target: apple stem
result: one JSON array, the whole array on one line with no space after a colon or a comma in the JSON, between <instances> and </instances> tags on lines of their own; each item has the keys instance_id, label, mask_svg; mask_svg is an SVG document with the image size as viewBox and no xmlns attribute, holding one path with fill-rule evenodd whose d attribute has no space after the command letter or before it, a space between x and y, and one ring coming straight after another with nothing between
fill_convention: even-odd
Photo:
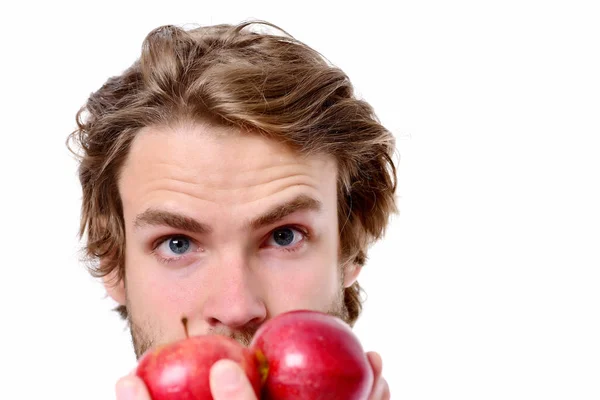
<instances>
[{"instance_id":1,"label":"apple stem","mask_svg":"<svg viewBox=\"0 0 600 400\"><path fill-rule=\"evenodd\" d=\"M186 338L190 338L189 337L187 326L187 318L183 316L181 321L184 327L184 331L185 331Z\"/></svg>"}]
</instances>

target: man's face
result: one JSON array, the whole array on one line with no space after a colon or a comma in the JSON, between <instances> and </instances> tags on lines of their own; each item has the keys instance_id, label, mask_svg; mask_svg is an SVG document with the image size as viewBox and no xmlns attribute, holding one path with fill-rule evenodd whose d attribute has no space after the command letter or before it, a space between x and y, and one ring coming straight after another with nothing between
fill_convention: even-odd
<instances>
[{"instance_id":1,"label":"man's face","mask_svg":"<svg viewBox=\"0 0 600 400\"><path fill-rule=\"evenodd\" d=\"M125 284L106 288L114 299L127 306L136 356L140 357L149 347L185 338L181 317L187 317L189 335L222 334L230 336L247 345L260 324L278 314L295 309L310 309L328 312L344 318L343 288L353 283L358 272L356 268L344 272L338 262L339 245L336 190L337 169L334 159L328 156L304 157L269 139L229 128L200 125L143 128L135 139L119 179L126 233Z\"/></svg>"}]
</instances>

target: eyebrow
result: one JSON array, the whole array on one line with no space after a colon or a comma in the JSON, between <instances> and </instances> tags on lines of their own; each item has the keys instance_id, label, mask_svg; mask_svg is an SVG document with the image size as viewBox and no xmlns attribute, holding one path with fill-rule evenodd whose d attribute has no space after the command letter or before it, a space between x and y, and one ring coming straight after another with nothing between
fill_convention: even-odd
<instances>
[{"instance_id":1,"label":"eyebrow","mask_svg":"<svg viewBox=\"0 0 600 400\"><path fill-rule=\"evenodd\" d=\"M272 209L263 215L251 221L248 225L253 229L258 229L265 226L270 225L284 218L289 215L298 211L311 211L320 212L322 208L321 202L307 195L299 195L299 196L290 201L277 206Z\"/></svg>"},{"instance_id":2,"label":"eyebrow","mask_svg":"<svg viewBox=\"0 0 600 400\"><path fill-rule=\"evenodd\" d=\"M211 234L212 228L208 225L182 214L164 210L151 208L136 216L134 223L134 228L139 229L148 226L168 226L176 229L198 234ZM300 195L292 200L276 206L264 214L250 221L247 225L253 229L258 229L273 224L289 215L299 211L312 211L319 212L322 208L321 202L307 195Z\"/></svg>"},{"instance_id":3,"label":"eyebrow","mask_svg":"<svg viewBox=\"0 0 600 400\"><path fill-rule=\"evenodd\" d=\"M168 226L180 230L182 230L198 234L208 234L212 232L211 227L194 219L179 213L150 208L137 216L134 221L134 228L139 229L148 226Z\"/></svg>"}]
</instances>

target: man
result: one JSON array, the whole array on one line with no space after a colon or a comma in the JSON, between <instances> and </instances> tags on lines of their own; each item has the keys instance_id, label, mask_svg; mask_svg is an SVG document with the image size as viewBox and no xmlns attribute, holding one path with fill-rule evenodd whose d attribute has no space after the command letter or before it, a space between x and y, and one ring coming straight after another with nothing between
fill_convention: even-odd
<instances>
[{"instance_id":1,"label":"man","mask_svg":"<svg viewBox=\"0 0 600 400\"><path fill-rule=\"evenodd\" d=\"M272 316L295 309L310 309L328 312L353 325L361 311L361 290L356 280L365 262L368 246L382 235L395 206L394 138L378 121L369 104L355 98L348 77L307 46L286 35L253 31L254 23L235 26L221 25L187 31L173 26L159 27L146 37L140 59L121 75L108 80L87 102L77 115L78 128L70 137L81 149L80 179L83 191L81 235L87 234L86 250L90 258L98 261L90 270L95 277L102 277L108 294L121 305L116 309L129 324L137 358L151 347L182 339L185 335L180 320L185 314L190 335L223 334L247 345L258 327ZM235 364L222 360L211 369L211 390L215 399L254 399L250 386ZM117 399L150 399L142 382L133 373L117 382ZM389 399L387 384L381 376L382 362L377 353L368 353L376 377L370 399ZM278 28L265 22L262 27Z\"/></svg>"}]
</instances>

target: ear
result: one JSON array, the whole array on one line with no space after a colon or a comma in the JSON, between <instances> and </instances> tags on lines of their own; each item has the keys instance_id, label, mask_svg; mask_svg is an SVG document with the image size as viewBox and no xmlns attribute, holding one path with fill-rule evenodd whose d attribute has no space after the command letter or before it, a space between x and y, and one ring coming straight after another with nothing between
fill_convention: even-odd
<instances>
[{"instance_id":1,"label":"ear","mask_svg":"<svg viewBox=\"0 0 600 400\"><path fill-rule=\"evenodd\" d=\"M118 267L116 267L107 275L102 278L104 286L108 295L115 301L120 305L126 305L126 293L125 288L124 279L120 279L118 273Z\"/></svg>"},{"instance_id":2,"label":"ear","mask_svg":"<svg viewBox=\"0 0 600 400\"><path fill-rule=\"evenodd\" d=\"M354 263L348 263L344 268L344 283L343 283L345 288L350 287L357 279L363 267L359 265Z\"/></svg>"}]
</instances>

